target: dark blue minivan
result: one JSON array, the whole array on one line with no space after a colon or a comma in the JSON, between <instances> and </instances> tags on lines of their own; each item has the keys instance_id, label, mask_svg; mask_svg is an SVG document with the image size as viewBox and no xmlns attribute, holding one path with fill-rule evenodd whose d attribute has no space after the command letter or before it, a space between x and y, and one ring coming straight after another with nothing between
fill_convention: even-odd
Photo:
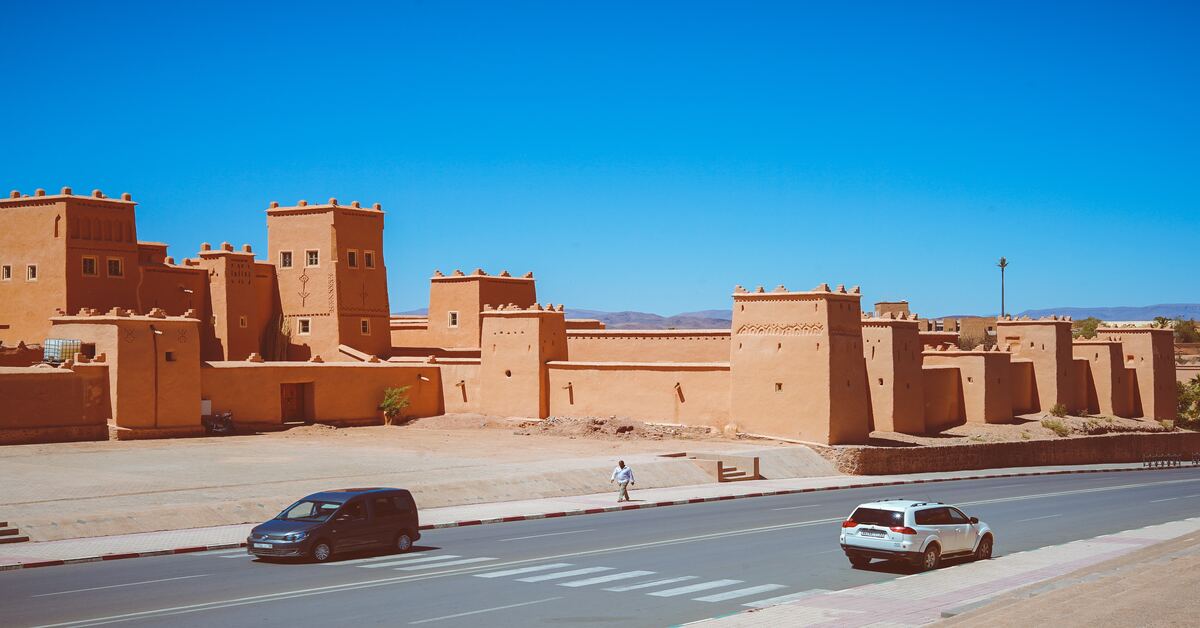
<instances>
[{"instance_id":1,"label":"dark blue minivan","mask_svg":"<svg viewBox=\"0 0 1200 628\"><path fill-rule=\"evenodd\" d=\"M260 558L309 558L317 562L325 562L335 555L367 550L391 549L400 553L409 552L420 537L417 509L411 493L405 489L387 488L353 488L324 491L310 495L291 505L272 520L256 526L247 539L247 551Z\"/></svg>"}]
</instances>

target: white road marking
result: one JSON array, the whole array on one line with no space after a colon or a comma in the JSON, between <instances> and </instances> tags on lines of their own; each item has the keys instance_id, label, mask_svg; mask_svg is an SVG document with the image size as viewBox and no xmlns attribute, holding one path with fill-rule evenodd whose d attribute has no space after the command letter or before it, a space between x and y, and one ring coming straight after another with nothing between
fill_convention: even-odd
<instances>
[{"instance_id":1,"label":"white road marking","mask_svg":"<svg viewBox=\"0 0 1200 628\"><path fill-rule=\"evenodd\" d=\"M968 506L1007 502L1058 496L1110 491L1134 488L1200 481L1200 477L1191 479L1169 480L1158 482L1149 482L1082 489L1025 495L964 502L958 502L957 506Z\"/></svg>"},{"instance_id":2,"label":"white road marking","mask_svg":"<svg viewBox=\"0 0 1200 628\"><path fill-rule=\"evenodd\" d=\"M230 549L227 549L188 553L191 556L211 556L236 553L247 553L247 548L234 548Z\"/></svg>"},{"instance_id":3,"label":"white road marking","mask_svg":"<svg viewBox=\"0 0 1200 628\"><path fill-rule=\"evenodd\" d=\"M1152 500L1148 503L1156 503L1160 502L1171 501L1179 498L1177 497L1172 497L1170 498L1166 498L1162 499Z\"/></svg>"},{"instance_id":4,"label":"white road marking","mask_svg":"<svg viewBox=\"0 0 1200 628\"><path fill-rule=\"evenodd\" d=\"M812 589L806 591L775 597L755 601L743 604L743 606L754 608L765 608L771 606L828 592L828 590L822 589Z\"/></svg>"},{"instance_id":5,"label":"white road marking","mask_svg":"<svg viewBox=\"0 0 1200 628\"><path fill-rule=\"evenodd\" d=\"M492 572L474 574L475 577L486 578L494 578L548 570L571 566L573 565L569 563L555 563L551 564Z\"/></svg>"},{"instance_id":6,"label":"white road marking","mask_svg":"<svg viewBox=\"0 0 1200 628\"><path fill-rule=\"evenodd\" d=\"M412 571L433 568L438 568L455 565L471 564L476 563L493 561L498 559L489 557L478 557L476 558L461 559L447 562L440 562L432 564L423 564L414 566L404 566L395 568L398 571Z\"/></svg>"},{"instance_id":7,"label":"white road marking","mask_svg":"<svg viewBox=\"0 0 1200 628\"><path fill-rule=\"evenodd\" d=\"M527 536L518 537L503 539L501 539L497 542L504 542L522 540L540 538L552 536L574 534L594 531L594 529L587 529L583 530L576 530Z\"/></svg>"},{"instance_id":8,"label":"white road marking","mask_svg":"<svg viewBox=\"0 0 1200 628\"><path fill-rule=\"evenodd\" d=\"M474 615L484 613L526 606L561 599L561 596L532 601L519 603L460 613L410 622L409 625L414 625Z\"/></svg>"},{"instance_id":9,"label":"white road marking","mask_svg":"<svg viewBox=\"0 0 1200 628\"><path fill-rule=\"evenodd\" d=\"M1019 520L1014 523L1026 522L1033 521L1042 520L1052 518L1060 517L1063 515L1061 514L1056 514Z\"/></svg>"},{"instance_id":10,"label":"white road marking","mask_svg":"<svg viewBox=\"0 0 1200 628\"><path fill-rule=\"evenodd\" d=\"M613 570L613 568L605 567L593 567L591 568L586 568L540 575L517 579L517 581L524 582L538 582L555 579L565 578L574 576Z\"/></svg>"},{"instance_id":11,"label":"white road marking","mask_svg":"<svg viewBox=\"0 0 1200 628\"><path fill-rule=\"evenodd\" d=\"M32 595L31 597L43 597L107 589L147 584L187 579L205 577L210 574L200 574L198 575L193 575L152 580L113 585L109 585L89 588L72 590Z\"/></svg>"},{"instance_id":12,"label":"white road marking","mask_svg":"<svg viewBox=\"0 0 1200 628\"><path fill-rule=\"evenodd\" d=\"M656 572L650 571L630 571L590 578L563 583L559 583L559 586L572 587L579 587L592 585L648 575L652 575Z\"/></svg>"},{"instance_id":13,"label":"white road marking","mask_svg":"<svg viewBox=\"0 0 1200 628\"><path fill-rule=\"evenodd\" d=\"M648 593L648 595L659 597L671 597L688 594L695 592L737 584L741 584L744 581L729 579L711 581L670 589Z\"/></svg>"},{"instance_id":14,"label":"white road marking","mask_svg":"<svg viewBox=\"0 0 1200 628\"><path fill-rule=\"evenodd\" d=\"M649 588L669 584L696 579L698 576L686 576L629 585L625 585L616 587L606 588L603 590L614 592L622 592L645 588Z\"/></svg>"},{"instance_id":15,"label":"white road marking","mask_svg":"<svg viewBox=\"0 0 1200 628\"><path fill-rule=\"evenodd\" d=\"M405 575L351 583L345 583L222 600L104 616L45 625L41 628L58 628L68 626L99 625L155 617L161 617L222 609L310 596L380 587L402 583L457 575L475 568L465 567L432 573ZM510 561L493 567L525 564L549 560L635 551L649 547L658 547L767 532L771 532L843 521L843 517L828 518L718 532L658 541L631 544ZM963 506L1021 500L1081 493L1200 481L1196 478L1121 485L1099 489L1085 489L958 503Z\"/></svg>"},{"instance_id":16,"label":"white road marking","mask_svg":"<svg viewBox=\"0 0 1200 628\"><path fill-rule=\"evenodd\" d=\"M416 558L402 559L386 562L360 565L360 568L376 568L391 567L401 565L408 565L416 563L421 563L459 558L461 556L445 554L447 555L441 555Z\"/></svg>"},{"instance_id":17,"label":"white road marking","mask_svg":"<svg viewBox=\"0 0 1200 628\"><path fill-rule=\"evenodd\" d=\"M256 558L252 555L245 550L245 549L241 549L235 553L230 553L226 555L221 555L216 557L227 559Z\"/></svg>"},{"instance_id":18,"label":"white road marking","mask_svg":"<svg viewBox=\"0 0 1200 628\"><path fill-rule=\"evenodd\" d=\"M798 509L809 508L820 506L820 504L814 504L812 505L805 505L788 507L774 508L771 510L777 511L781 511Z\"/></svg>"},{"instance_id":19,"label":"white road marking","mask_svg":"<svg viewBox=\"0 0 1200 628\"><path fill-rule=\"evenodd\" d=\"M785 585L773 584L766 584L757 586L739 589L702 597L693 598L694 601L713 602L719 602L785 588Z\"/></svg>"},{"instance_id":20,"label":"white road marking","mask_svg":"<svg viewBox=\"0 0 1200 628\"><path fill-rule=\"evenodd\" d=\"M424 552L415 552L407 554L399 555L394 554L357 559L337 561L331 561L320 564L324 566L345 566L363 564L373 562L387 560L408 559L412 559L428 555Z\"/></svg>"}]
</instances>

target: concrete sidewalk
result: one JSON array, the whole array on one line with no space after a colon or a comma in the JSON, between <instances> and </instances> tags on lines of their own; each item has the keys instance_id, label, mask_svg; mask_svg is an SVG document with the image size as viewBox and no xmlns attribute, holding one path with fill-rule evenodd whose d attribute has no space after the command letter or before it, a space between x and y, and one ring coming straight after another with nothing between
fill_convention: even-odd
<instances>
[{"instance_id":1,"label":"concrete sidewalk","mask_svg":"<svg viewBox=\"0 0 1200 628\"><path fill-rule=\"evenodd\" d=\"M834 626L841 628L876 626L920 626L936 622L1019 589L1045 582L1085 568L1141 551L1148 547L1200 531L1200 518L1192 518L1003 556L982 562L971 562L873 584L835 591L815 590L787 596L776 605L689 624L717 628L750 628L784 626Z\"/></svg>"},{"instance_id":2,"label":"concrete sidewalk","mask_svg":"<svg viewBox=\"0 0 1200 628\"><path fill-rule=\"evenodd\" d=\"M627 504L615 504L615 492L558 498L549 498L454 506L421 510L422 529L431 529L588 514L712 501L816 491L1001 477L1136 470L1143 467L1138 464L1102 464L1049 467L1027 467L885 476L840 476L735 482L634 490L630 494L637 501ZM0 546L0 570L17 569L188 552L241 546L254 523L131 534L23 543Z\"/></svg>"}]
</instances>

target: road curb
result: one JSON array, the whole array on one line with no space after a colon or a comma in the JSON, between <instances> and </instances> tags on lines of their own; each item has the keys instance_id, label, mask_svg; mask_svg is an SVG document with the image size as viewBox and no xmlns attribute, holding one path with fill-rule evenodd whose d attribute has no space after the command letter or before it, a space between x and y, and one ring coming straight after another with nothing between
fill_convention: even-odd
<instances>
[{"instance_id":1,"label":"road curb","mask_svg":"<svg viewBox=\"0 0 1200 628\"><path fill-rule=\"evenodd\" d=\"M685 499L634 504L482 519L467 520L419 526L421 530L432 530L573 516L614 512L740 499L838 490L971 480L1038 476L1138 471L1161 470L1157 468L1133 467L1134 468L1061 470L1030 472L1000 473L963 477L919 479L884 482L864 482L845 485L771 491L758 491L744 494ZM0 565L0 572L25 569L187 553L246 547L246 542L198 546L192 546L162 550L99 555L85 557Z\"/></svg>"}]
</instances>

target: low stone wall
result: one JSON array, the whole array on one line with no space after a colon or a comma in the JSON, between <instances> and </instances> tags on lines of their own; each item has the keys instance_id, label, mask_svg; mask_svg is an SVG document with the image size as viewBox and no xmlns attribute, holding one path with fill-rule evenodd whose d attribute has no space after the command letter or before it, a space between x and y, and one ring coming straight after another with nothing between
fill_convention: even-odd
<instances>
[{"instance_id":1,"label":"low stone wall","mask_svg":"<svg viewBox=\"0 0 1200 628\"><path fill-rule=\"evenodd\" d=\"M840 472L859 475L881 475L1034 466L1140 462L1148 455L1200 453L1200 432L1174 432L1161 434L1116 434L1074 437L1049 440L940 446L894 447L847 446L835 447L815 446L816 450L835 464Z\"/></svg>"}]
</instances>

